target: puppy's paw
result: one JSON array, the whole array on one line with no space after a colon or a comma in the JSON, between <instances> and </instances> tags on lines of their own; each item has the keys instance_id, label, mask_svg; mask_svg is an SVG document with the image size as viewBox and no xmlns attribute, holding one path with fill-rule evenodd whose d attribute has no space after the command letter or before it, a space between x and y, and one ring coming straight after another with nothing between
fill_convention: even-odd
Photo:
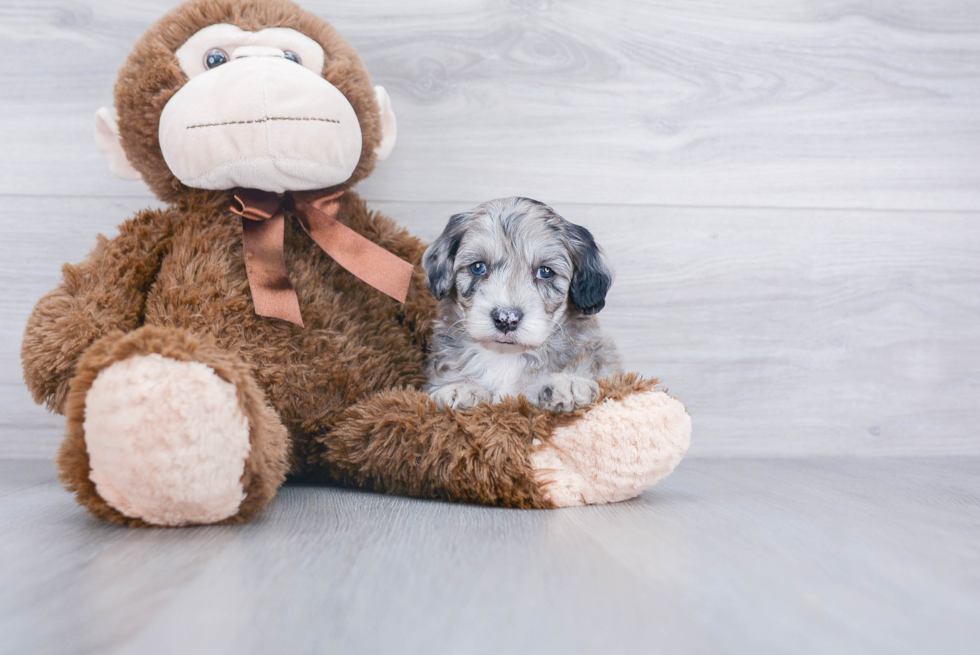
<instances>
[{"instance_id":1,"label":"puppy's paw","mask_svg":"<svg viewBox=\"0 0 980 655\"><path fill-rule=\"evenodd\" d=\"M484 402L492 402L492 393L472 381L463 381L442 386L430 393L431 398L436 402L439 409L444 409L448 407L455 410L460 410L470 408Z\"/></svg>"},{"instance_id":2,"label":"puppy's paw","mask_svg":"<svg viewBox=\"0 0 980 655\"><path fill-rule=\"evenodd\" d=\"M595 381L587 378L562 374L549 377L540 388L536 396L535 404L545 410L558 413L563 412L570 412L593 403L598 394L600 388Z\"/></svg>"}]
</instances>

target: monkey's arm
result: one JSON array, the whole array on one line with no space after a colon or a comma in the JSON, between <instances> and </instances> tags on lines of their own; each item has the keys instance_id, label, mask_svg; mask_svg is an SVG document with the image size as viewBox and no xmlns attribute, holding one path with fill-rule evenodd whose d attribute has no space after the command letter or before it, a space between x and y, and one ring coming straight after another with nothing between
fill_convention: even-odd
<instances>
[{"instance_id":1,"label":"monkey's arm","mask_svg":"<svg viewBox=\"0 0 980 655\"><path fill-rule=\"evenodd\" d=\"M63 282L39 301L28 320L21 352L25 380L36 402L45 404L52 411L62 413L68 390L68 382L82 353L98 338L114 330L128 332L142 325L146 295L155 278L170 241L170 221L167 211L144 210L120 226L118 236L111 240L99 235L97 245L85 261L77 265L66 264L63 268Z\"/></svg>"}]
</instances>

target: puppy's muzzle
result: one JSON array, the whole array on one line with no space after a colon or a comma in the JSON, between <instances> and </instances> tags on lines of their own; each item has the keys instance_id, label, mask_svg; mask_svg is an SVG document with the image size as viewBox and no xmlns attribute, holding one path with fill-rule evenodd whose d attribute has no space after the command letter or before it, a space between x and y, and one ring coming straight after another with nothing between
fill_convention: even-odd
<instances>
[{"instance_id":1,"label":"puppy's muzzle","mask_svg":"<svg viewBox=\"0 0 980 655\"><path fill-rule=\"evenodd\" d=\"M516 330L521 322L523 315L521 311L515 308L495 308L491 313L491 317L497 330L505 334Z\"/></svg>"}]
</instances>

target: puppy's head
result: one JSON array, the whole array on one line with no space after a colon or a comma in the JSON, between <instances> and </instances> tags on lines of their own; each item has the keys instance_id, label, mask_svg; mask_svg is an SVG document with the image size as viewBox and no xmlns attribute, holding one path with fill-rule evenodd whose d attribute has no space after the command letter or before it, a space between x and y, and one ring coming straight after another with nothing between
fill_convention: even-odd
<instances>
[{"instance_id":1,"label":"puppy's head","mask_svg":"<svg viewBox=\"0 0 980 655\"><path fill-rule=\"evenodd\" d=\"M487 345L499 345L505 350L541 347L562 323L577 315L595 314L603 308L606 294L612 282L611 269L589 231L564 219L548 206L526 198L505 198L484 203L472 211L454 215L441 235L427 250L423 259L430 289L435 296L452 304L456 321L474 340Z\"/></svg>"}]
</instances>

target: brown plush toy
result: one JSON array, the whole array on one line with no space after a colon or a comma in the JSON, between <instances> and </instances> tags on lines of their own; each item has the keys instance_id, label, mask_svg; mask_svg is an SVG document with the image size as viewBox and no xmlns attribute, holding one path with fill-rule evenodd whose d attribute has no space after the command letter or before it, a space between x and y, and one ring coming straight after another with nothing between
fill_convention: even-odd
<instances>
[{"instance_id":1,"label":"brown plush toy","mask_svg":"<svg viewBox=\"0 0 980 655\"><path fill-rule=\"evenodd\" d=\"M634 374L603 380L596 404L570 414L550 414L517 397L459 412L440 411L421 389L427 336L436 305L419 267L425 246L389 219L370 211L351 189L393 145L395 121L384 89L374 89L355 51L327 23L284 0L193 0L171 11L140 39L121 70L115 89L115 109L97 112L97 142L116 174L145 181L167 207L139 213L121 225L117 238L102 239L84 263L64 266L64 282L40 301L29 320L22 351L25 378L36 400L67 417L67 435L58 456L61 479L87 509L99 517L130 526L229 523L249 520L267 504L288 475L305 475L384 492L522 508L545 508L622 500L638 494L673 471L689 444L690 421L682 405Z\"/></svg>"}]
</instances>

